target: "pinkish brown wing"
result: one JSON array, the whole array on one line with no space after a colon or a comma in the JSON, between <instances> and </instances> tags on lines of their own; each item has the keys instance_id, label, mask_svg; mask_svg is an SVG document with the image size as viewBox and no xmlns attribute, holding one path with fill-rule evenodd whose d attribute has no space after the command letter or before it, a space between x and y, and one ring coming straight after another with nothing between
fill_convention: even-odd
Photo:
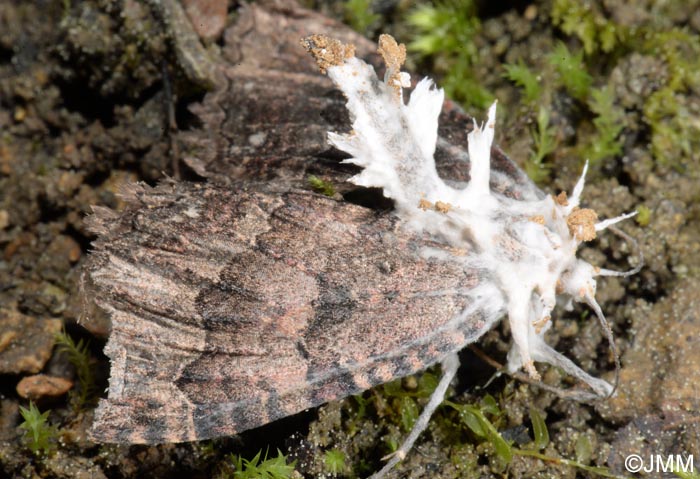
<instances>
[{"instance_id":1,"label":"pinkish brown wing","mask_svg":"<svg viewBox=\"0 0 700 479\"><path fill-rule=\"evenodd\" d=\"M394 216L304 192L269 192L262 189L238 190L182 183L163 185L153 190L139 187L130 193L131 205L119 218L102 210L93 217L93 228L103 232L87 267L87 293L112 316L112 333L105 350L112 364L108 398L100 401L91 435L96 441L122 443L157 443L199 440L238 433L325 402L354 394L381 383L421 370L479 337L491 325L476 311L460 319L470 303L467 293L478 281L476 273L445 261L422 258L421 249L437 245L398 230Z\"/></svg>"}]
</instances>

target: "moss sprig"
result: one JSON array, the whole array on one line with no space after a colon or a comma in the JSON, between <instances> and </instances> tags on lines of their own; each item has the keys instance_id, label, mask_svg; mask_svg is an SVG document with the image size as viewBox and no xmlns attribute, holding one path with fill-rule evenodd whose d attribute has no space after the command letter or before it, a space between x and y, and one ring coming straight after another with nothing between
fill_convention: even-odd
<instances>
[{"instance_id":1,"label":"moss sprig","mask_svg":"<svg viewBox=\"0 0 700 479\"><path fill-rule=\"evenodd\" d=\"M413 40L408 45L408 49L422 56L431 58L435 69L443 76L438 81L449 97L465 105L470 105L480 109L486 108L493 100L493 95L484 88L474 74L473 68L479 60L479 54L474 38L481 28L474 1L443 0L430 5L424 4L417 7L407 16L407 21L415 33Z\"/></svg>"},{"instance_id":2,"label":"moss sprig","mask_svg":"<svg viewBox=\"0 0 700 479\"><path fill-rule=\"evenodd\" d=\"M90 363L89 343L85 342L81 339L76 343L70 335L64 330L57 334L55 339L59 352L66 355L68 360L75 370L78 380L78 385L77 390L71 391L71 400L76 410L80 410L96 398L96 380L93 369Z\"/></svg>"},{"instance_id":3,"label":"moss sprig","mask_svg":"<svg viewBox=\"0 0 700 479\"><path fill-rule=\"evenodd\" d=\"M529 158L526 161L524 167L529 177L538 184L540 184L548 180L552 169L552 165L545 161L548 156L556 150L558 144L556 134L556 128L550 126L550 115L547 106L540 106L538 113L536 126L530 130L533 143Z\"/></svg>"},{"instance_id":4,"label":"moss sprig","mask_svg":"<svg viewBox=\"0 0 700 479\"><path fill-rule=\"evenodd\" d=\"M268 451L261 459L262 453L261 449L253 458L249 460L235 454L231 454L230 458L236 469L233 475L233 479L289 479L292 475L295 469L295 462L287 464L287 457L278 450L276 458L268 458Z\"/></svg>"},{"instance_id":5,"label":"moss sprig","mask_svg":"<svg viewBox=\"0 0 700 479\"><path fill-rule=\"evenodd\" d=\"M49 423L48 418L51 410L41 412L34 403L30 401L29 408L19 407L20 413L24 420L19 426L24 432L23 442L28 449L35 455L48 455L56 449L56 440L58 433L57 427Z\"/></svg>"}]
</instances>

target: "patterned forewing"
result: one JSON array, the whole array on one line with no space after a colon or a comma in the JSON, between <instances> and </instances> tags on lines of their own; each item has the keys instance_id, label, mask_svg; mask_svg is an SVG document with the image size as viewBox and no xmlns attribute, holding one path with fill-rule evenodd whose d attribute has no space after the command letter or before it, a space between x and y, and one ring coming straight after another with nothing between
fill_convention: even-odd
<instances>
[{"instance_id":1,"label":"patterned forewing","mask_svg":"<svg viewBox=\"0 0 700 479\"><path fill-rule=\"evenodd\" d=\"M488 326L474 311L465 322L460 316L469 306L468 291L477 281L476 276L453 263L424 259L420 252L430 241L401 232L392 216L312 194L237 190L177 183L131 194L131 208L115 222L112 216L98 214L92 223L104 233L88 266L91 295L112 317L113 330L105 351L113 363L108 398L100 403L92 433L94 439L107 442L152 443L194 440L234 434L334 399L340 398L422 369L472 340Z\"/></svg>"}]
</instances>

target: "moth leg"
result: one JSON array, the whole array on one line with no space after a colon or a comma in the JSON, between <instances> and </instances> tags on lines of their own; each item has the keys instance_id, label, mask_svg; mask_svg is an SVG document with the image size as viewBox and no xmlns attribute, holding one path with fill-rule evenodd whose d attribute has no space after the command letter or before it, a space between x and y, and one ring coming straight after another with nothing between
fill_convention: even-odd
<instances>
[{"instance_id":1,"label":"moth leg","mask_svg":"<svg viewBox=\"0 0 700 479\"><path fill-rule=\"evenodd\" d=\"M516 293L509 298L508 311L508 317L514 344L509 356L508 367L509 371L513 372L522 367L529 376L535 380L540 380L540 376L535 367L530 352L531 347L530 342L530 331L531 327L529 298L530 294L530 290L524 290Z\"/></svg>"},{"instance_id":2,"label":"moth leg","mask_svg":"<svg viewBox=\"0 0 700 479\"><path fill-rule=\"evenodd\" d=\"M441 362L442 372L442 376L438 385L432 395L428 403L421 413L409 435L405 440L398 450L388 456L389 460L385 466L379 471L372 475L369 479L377 479L381 478L406 456L419 436L427 427L430 419L434 412L444 399L445 394L459 367L459 360L457 354L450 354Z\"/></svg>"},{"instance_id":3,"label":"moth leg","mask_svg":"<svg viewBox=\"0 0 700 479\"><path fill-rule=\"evenodd\" d=\"M549 364L562 369L568 374L587 384L598 396L605 397L610 396L613 391L613 386L606 381L592 376L584 371L568 358L545 343L543 339L536 335L533 342L532 355L535 360Z\"/></svg>"}]
</instances>

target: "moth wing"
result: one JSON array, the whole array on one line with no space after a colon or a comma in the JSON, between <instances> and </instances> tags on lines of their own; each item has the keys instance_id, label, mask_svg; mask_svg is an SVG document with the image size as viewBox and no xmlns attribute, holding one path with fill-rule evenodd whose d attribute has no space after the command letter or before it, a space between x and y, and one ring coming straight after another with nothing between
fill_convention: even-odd
<instances>
[{"instance_id":1,"label":"moth wing","mask_svg":"<svg viewBox=\"0 0 700 479\"><path fill-rule=\"evenodd\" d=\"M112 333L104 352L111 358L112 371L107 399L100 401L91 435L97 441L123 443L155 443L199 440L238 433L319 404L357 393L378 384L421 370L481 336L498 316L485 314L468 293L485 279L454 262L425 257L423 250L438 247L429 240L400 231L392 214L378 214L369 209L302 192L281 194L172 183L131 197L134 205L112 225L113 215L102 214L93 219L93 227L104 232L88 265L89 294L112 316Z\"/></svg>"}]
</instances>

